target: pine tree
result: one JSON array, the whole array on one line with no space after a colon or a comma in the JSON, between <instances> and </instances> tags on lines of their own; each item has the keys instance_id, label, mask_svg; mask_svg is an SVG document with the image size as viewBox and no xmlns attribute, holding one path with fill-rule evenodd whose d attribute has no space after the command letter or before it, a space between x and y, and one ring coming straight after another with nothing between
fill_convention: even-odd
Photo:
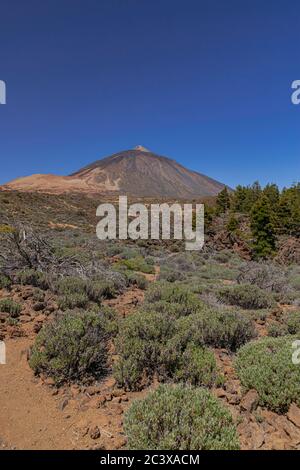
<instances>
[{"instance_id":1,"label":"pine tree","mask_svg":"<svg viewBox=\"0 0 300 470\"><path fill-rule=\"evenodd\" d=\"M226 186L222 191L218 194L216 202L217 214L221 214L226 212L230 207L230 197Z\"/></svg>"},{"instance_id":2,"label":"pine tree","mask_svg":"<svg viewBox=\"0 0 300 470\"><path fill-rule=\"evenodd\" d=\"M253 246L256 257L260 257L265 258L271 255L275 252L276 245L275 244L275 232L273 222L273 214L267 196L262 196L254 205L251 211L251 226L252 234L255 240Z\"/></svg>"},{"instance_id":3,"label":"pine tree","mask_svg":"<svg viewBox=\"0 0 300 470\"><path fill-rule=\"evenodd\" d=\"M234 215L235 214L231 214L230 218L229 219L226 227L228 232L231 233L235 232L239 226L239 222L238 221Z\"/></svg>"}]
</instances>

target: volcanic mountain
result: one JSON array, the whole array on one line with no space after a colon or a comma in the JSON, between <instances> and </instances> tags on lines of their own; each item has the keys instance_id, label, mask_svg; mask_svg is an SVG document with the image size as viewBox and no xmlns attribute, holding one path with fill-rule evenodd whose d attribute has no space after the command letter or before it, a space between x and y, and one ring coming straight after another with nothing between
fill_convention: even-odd
<instances>
[{"instance_id":1,"label":"volcanic mountain","mask_svg":"<svg viewBox=\"0 0 300 470\"><path fill-rule=\"evenodd\" d=\"M96 161L68 176L62 176L38 174L14 180L1 188L5 189L36 192L35 191L60 194L66 192L105 193L111 193L134 196L160 198L184 198L211 196L215 196L224 188L223 184L197 172L189 170L172 159L158 155L141 146L138 146L131 150L126 150Z\"/></svg>"}]
</instances>

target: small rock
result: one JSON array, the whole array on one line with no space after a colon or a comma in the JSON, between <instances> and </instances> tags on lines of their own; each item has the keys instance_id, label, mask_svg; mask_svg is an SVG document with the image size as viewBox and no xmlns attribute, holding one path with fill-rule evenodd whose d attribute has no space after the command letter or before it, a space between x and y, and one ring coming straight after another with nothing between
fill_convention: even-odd
<instances>
[{"instance_id":1,"label":"small rock","mask_svg":"<svg viewBox=\"0 0 300 470\"><path fill-rule=\"evenodd\" d=\"M9 316L9 314L5 312L0 312L0 322L5 322Z\"/></svg>"},{"instance_id":2,"label":"small rock","mask_svg":"<svg viewBox=\"0 0 300 470\"><path fill-rule=\"evenodd\" d=\"M122 399L121 401L121 397L115 397L112 399L112 403L121 403Z\"/></svg>"},{"instance_id":3,"label":"small rock","mask_svg":"<svg viewBox=\"0 0 300 470\"><path fill-rule=\"evenodd\" d=\"M49 386L54 386L55 384L55 382L53 378L49 377L47 377L44 381L45 384Z\"/></svg>"},{"instance_id":4,"label":"small rock","mask_svg":"<svg viewBox=\"0 0 300 470\"><path fill-rule=\"evenodd\" d=\"M100 428L99 430L98 426L93 427L90 431L89 436L90 434L91 439L98 439L101 435Z\"/></svg>"},{"instance_id":5,"label":"small rock","mask_svg":"<svg viewBox=\"0 0 300 470\"><path fill-rule=\"evenodd\" d=\"M95 386L90 386L86 388L86 393L89 395L94 395L100 393L101 389L99 387Z\"/></svg>"},{"instance_id":6,"label":"small rock","mask_svg":"<svg viewBox=\"0 0 300 470\"><path fill-rule=\"evenodd\" d=\"M300 408L294 403L292 403L287 414L288 419L296 426L300 428Z\"/></svg>"},{"instance_id":7,"label":"small rock","mask_svg":"<svg viewBox=\"0 0 300 470\"><path fill-rule=\"evenodd\" d=\"M216 390L215 388L214 393L217 398L225 398L226 396L226 391L225 393L224 389L220 388L217 389Z\"/></svg>"},{"instance_id":8,"label":"small rock","mask_svg":"<svg viewBox=\"0 0 300 470\"><path fill-rule=\"evenodd\" d=\"M64 410L67 405L68 405L69 401L67 398L63 399L59 404L59 408L62 412Z\"/></svg>"},{"instance_id":9,"label":"small rock","mask_svg":"<svg viewBox=\"0 0 300 470\"><path fill-rule=\"evenodd\" d=\"M96 406L98 408L102 407L105 403L106 401L106 397L104 395L100 395L97 401Z\"/></svg>"},{"instance_id":10,"label":"small rock","mask_svg":"<svg viewBox=\"0 0 300 470\"><path fill-rule=\"evenodd\" d=\"M115 397L122 397L120 396L124 395L124 390L122 389L115 389L114 391L113 389L112 395Z\"/></svg>"},{"instance_id":11,"label":"small rock","mask_svg":"<svg viewBox=\"0 0 300 470\"><path fill-rule=\"evenodd\" d=\"M246 411L251 412L256 408L258 404L259 398L257 391L253 389L250 389L242 399L240 405L242 410Z\"/></svg>"},{"instance_id":12,"label":"small rock","mask_svg":"<svg viewBox=\"0 0 300 470\"><path fill-rule=\"evenodd\" d=\"M32 306L33 310L37 312L38 311L40 311L46 308L46 304L43 302L38 302L36 303Z\"/></svg>"}]
</instances>

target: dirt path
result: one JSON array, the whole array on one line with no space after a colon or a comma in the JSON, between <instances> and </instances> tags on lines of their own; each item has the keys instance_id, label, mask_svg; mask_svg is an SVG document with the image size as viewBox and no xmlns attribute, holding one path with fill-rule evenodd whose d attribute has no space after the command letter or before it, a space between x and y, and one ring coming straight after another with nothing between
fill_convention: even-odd
<instances>
[{"instance_id":1,"label":"dirt path","mask_svg":"<svg viewBox=\"0 0 300 470\"><path fill-rule=\"evenodd\" d=\"M29 340L24 338L6 340L6 347L7 365L0 365L0 402L1 406L0 419L0 436L4 443L9 443L10 448L16 446L20 449L56 449L63 445L65 449L72 448L73 444L68 437L68 429L69 424L57 407L49 390L41 385L34 377L28 365L26 355L26 350L29 345Z\"/></svg>"},{"instance_id":2,"label":"dirt path","mask_svg":"<svg viewBox=\"0 0 300 470\"><path fill-rule=\"evenodd\" d=\"M16 329L26 336L11 338L7 334L5 340L6 350L6 365L0 365L0 449L63 449L120 449L127 443L122 429L123 413L135 397L145 395L147 391L135 393L126 393L122 390L116 388L114 378L110 375L100 383L96 383L93 387L80 387L74 386L62 388L58 390L48 384L43 383L41 379L35 378L27 362L27 351L33 343L35 335L33 331L34 319L30 319ZM133 286L117 298L105 303L115 308L121 316L125 316L135 310L144 299L144 291ZM148 276L148 281L154 281L159 271L156 267L156 274Z\"/></svg>"}]
</instances>

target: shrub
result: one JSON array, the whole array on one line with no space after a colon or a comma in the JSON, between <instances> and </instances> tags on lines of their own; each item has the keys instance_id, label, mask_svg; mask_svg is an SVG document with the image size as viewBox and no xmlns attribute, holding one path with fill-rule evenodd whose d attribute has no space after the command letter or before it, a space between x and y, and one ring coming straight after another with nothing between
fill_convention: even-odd
<instances>
[{"instance_id":1,"label":"shrub","mask_svg":"<svg viewBox=\"0 0 300 470\"><path fill-rule=\"evenodd\" d=\"M155 376L161 381L172 380L176 381L181 380L194 384L210 386L219 381L219 377L214 359L211 353L203 348L211 346L235 350L241 345L255 336L255 329L252 321L243 315L205 310L204 311L177 319L171 314L157 311L137 312L124 320L116 341L116 349L119 359L114 366L114 375L119 385L131 390L137 390L150 383ZM162 301L156 304L162 305Z\"/></svg>"},{"instance_id":2,"label":"shrub","mask_svg":"<svg viewBox=\"0 0 300 470\"><path fill-rule=\"evenodd\" d=\"M65 382L88 380L92 378L98 378L104 375L107 365L107 342L108 338L107 321L104 316L91 312L68 312L63 315L58 316L50 323L44 326L37 336L30 357L29 363L36 374L44 374L53 378L58 386Z\"/></svg>"},{"instance_id":3,"label":"shrub","mask_svg":"<svg viewBox=\"0 0 300 470\"><path fill-rule=\"evenodd\" d=\"M140 289L145 290L148 286L148 281L145 277L145 276L141 274L128 271L126 274L127 279L130 285L135 285Z\"/></svg>"},{"instance_id":4,"label":"shrub","mask_svg":"<svg viewBox=\"0 0 300 470\"><path fill-rule=\"evenodd\" d=\"M89 300L87 295L84 293L75 293L71 292L66 294L59 297L58 300L58 306L61 310L65 311L69 309L81 308L85 308L88 304Z\"/></svg>"},{"instance_id":5,"label":"shrub","mask_svg":"<svg viewBox=\"0 0 300 470\"><path fill-rule=\"evenodd\" d=\"M177 358L177 362L179 362L174 374L174 380L186 383L195 386L199 386L212 387L216 384L220 384L222 382L222 378L218 373L215 356L212 351L202 347L200 347L192 343L189 343L186 349L183 353L181 357Z\"/></svg>"},{"instance_id":6,"label":"shrub","mask_svg":"<svg viewBox=\"0 0 300 470\"><path fill-rule=\"evenodd\" d=\"M161 270L159 276L159 280L162 281L164 280L172 283L177 281L181 281L185 279L185 276L183 272L177 270L173 270L164 268L162 269Z\"/></svg>"},{"instance_id":7,"label":"shrub","mask_svg":"<svg viewBox=\"0 0 300 470\"><path fill-rule=\"evenodd\" d=\"M287 284L287 280L285 271L282 266L273 263L267 262L248 262L242 266L240 275L238 277L238 282L241 284L253 284L262 289L278 293L286 291Z\"/></svg>"},{"instance_id":8,"label":"shrub","mask_svg":"<svg viewBox=\"0 0 300 470\"><path fill-rule=\"evenodd\" d=\"M41 289L45 290L49 289L50 285L50 281L49 276L48 277L45 273L32 269L25 269L17 272L15 281L20 284L23 285L32 285L32 286L41 288Z\"/></svg>"},{"instance_id":9,"label":"shrub","mask_svg":"<svg viewBox=\"0 0 300 470\"><path fill-rule=\"evenodd\" d=\"M268 327L268 336L276 338L276 337L285 336L287 333L287 329L286 325L284 325L276 323L271 323Z\"/></svg>"},{"instance_id":10,"label":"shrub","mask_svg":"<svg viewBox=\"0 0 300 470\"><path fill-rule=\"evenodd\" d=\"M68 277L63 277L56 281L55 286L54 284L54 289L56 293L61 295L74 294L84 294L86 293L87 281L77 277L67 276Z\"/></svg>"},{"instance_id":11,"label":"shrub","mask_svg":"<svg viewBox=\"0 0 300 470\"><path fill-rule=\"evenodd\" d=\"M138 312L124 319L118 336L116 340L116 351L120 356L118 361L114 366L114 375L119 385L131 390L136 390L147 384L152 380L154 373L160 370L162 349L167 339L171 337L174 331L174 324L168 317L160 313L154 312Z\"/></svg>"},{"instance_id":12,"label":"shrub","mask_svg":"<svg viewBox=\"0 0 300 470\"><path fill-rule=\"evenodd\" d=\"M218 295L219 299L224 302L231 305L236 305L246 309L256 309L269 308L274 306L275 304L274 298L270 294L266 292L254 285L248 284L243 284L230 287L225 287L219 290Z\"/></svg>"},{"instance_id":13,"label":"shrub","mask_svg":"<svg viewBox=\"0 0 300 470\"><path fill-rule=\"evenodd\" d=\"M292 345L295 337L291 336L284 336L276 338L264 338L250 343L244 346L238 351L235 365L237 372L242 384L246 390L252 389L256 389L259 395L260 405L265 406L276 412L286 412L292 402L300 404L300 370L299 365L294 365L292 361L292 354L293 350Z\"/></svg>"},{"instance_id":14,"label":"shrub","mask_svg":"<svg viewBox=\"0 0 300 470\"><path fill-rule=\"evenodd\" d=\"M296 274L296 275L290 277L290 283L294 289L295 289L299 291L300 291L300 274Z\"/></svg>"},{"instance_id":15,"label":"shrub","mask_svg":"<svg viewBox=\"0 0 300 470\"><path fill-rule=\"evenodd\" d=\"M32 298L34 301L39 302L43 302L45 299L45 294L42 289L36 288L33 293Z\"/></svg>"},{"instance_id":16,"label":"shrub","mask_svg":"<svg viewBox=\"0 0 300 470\"><path fill-rule=\"evenodd\" d=\"M170 303L164 300L160 300L152 303L144 303L144 308L153 311L164 314L167 316L172 317L175 319L186 315L186 311L188 315L192 313L189 308L189 306L183 307L184 306L180 303Z\"/></svg>"},{"instance_id":17,"label":"shrub","mask_svg":"<svg viewBox=\"0 0 300 470\"><path fill-rule=\"evenodd\" d=\"M86 291L89 299L95 302L100 303L101 303L101 299L105 298L106 299L114 298L115 297L117 292L116 291L114 284L112 280L106 279L108 280L94 280L87 283L86 287Z\"/></svg>"},{"instance_id":18,"label":"shrub","mask_svg":"<svg viewBox=\"0 0 300 470\"><path fill-rule=\"evenodd\" d=\"M127 259L121 260L118 264L124 265L130 270L144 272L142 273L154 274L155 270L153 265L148 264L142 256L136 256L138 257Z\"/></svg>"},{"instance_id":19,"label":"shrub","mask_svg":"<svg viewBox=\"0 0 300 470\"><path fill-rule=\"evenodd\" d=\"M196 389L179 385L178 386L162 385L155 391L149 393L143 400L135 400L125 415L124 428L128 438L128 449L133 450L143 449L148 450L234 450L239 448L237 433L230 413L206 389Z\"/></svg>"},{"instance_id":20,"label":"shrub","mask_svg":"<svg viewBox=\"0 0 300 470\"><path fill-rule=\"evenodd\" d=\"M158 282L151 285L145 296L145 302L151 304L154 302L163 301L170 304L176 304L180 306L181 312L180 316L185 316L194 313L199 309L203 308L203 304L198 298L195 294L185 287L174 284L162 283Z\"/></svg>"},{"instance_id":21,"label":"shrub","mask_svg":"<svg viewBox=\"0 0 300 470\"><path fill-rule=\"evenodd\" d=\"M211 263L205 265L201 267L197 273L197 275L203 279L218 279L235 280L240 272L237 269L228 267L215 263Z\"/></svg>"},{"instance_id":22,"label":"shrub","mask_svg":"<svg viewBox=\"0 0 300 470\"><path fill-rule=\"evenodd\" d=\"M286 321L287 333L292 335L296 335L300 334L300 311L292 311L288 313L286 317Z\"/></svg>"},{"instance_id":23,"label":"shrub","mask_svg":"<svg viewBox=\"0 0 300 470\"><path fill-rule=\"evenodd\" d=\"M10 287L11 283L11 282L10 278L3 274L0 274L0 289L2 289Z\"/></svg>"},{"instance_id":24,"label":"shrub","mask_svg":"<svg viewBox=\"0 0 300 470\"><path fill-rule=\"evenodd\" d=\"M274 323L269 326L268 331L269 336L278 337L276 336L291 335L300 335L300 311L292 311L285 314L282 319L284 323L278 324L274 324Z\"/></svg>"},{"instance_id":25,"label":"shrub","mask_svg":"<svg viewBox=\"0 0 300 470\"><path fill-rule=\"evenodd\" d=\"M176 322L177 334L181 337L180 341L183 341L182 337L185 336L187 340L191 341L198 345L215 347L220 348L225 348L235 352L241 346L252 339L257 335L254 323L252 320L239 312L221 310L207 309L185 318L181 318Z\"/></svg>"},{"instance_id":26,"label":"shrub","mask_svg":"<svg viewBox=\"0 0 300 470\"><path fill-rule=\"evenodd\" d=\"M4 312L9 313L12 318L16 318L20 315L21 311L22 308L20 304L16 302L11 299L1 299L0 302L0 311Z\"/></svg>"}]
</instances>

